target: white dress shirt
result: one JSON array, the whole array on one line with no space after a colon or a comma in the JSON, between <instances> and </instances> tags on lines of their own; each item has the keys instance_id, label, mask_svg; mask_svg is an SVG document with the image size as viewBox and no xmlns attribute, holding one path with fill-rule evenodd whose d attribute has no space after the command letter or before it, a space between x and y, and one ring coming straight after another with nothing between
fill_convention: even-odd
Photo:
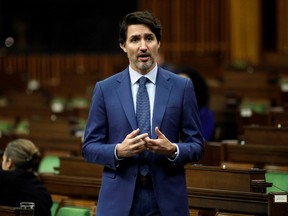
<instances>
[{"instance_id":1,"label":"white dress shirt","mask_svg":"<svg viewBox=\"0 0 288 216\"><path fill-rule=\"evenodd\" d=\"M155 96L156 83L157 71L157 65L147 74L143 76L146 77L151 81L146 83L146 86L149 97L150 107L150 115L151 131L152 129L152 124L153 112ZM137 82L143 75L134 70L129 66L129 72L131 83L131 88L133 100L134 107L135 113L136 115L136 102L137 94L139 87L139 83Z\"/></svg>"}]
</instances>

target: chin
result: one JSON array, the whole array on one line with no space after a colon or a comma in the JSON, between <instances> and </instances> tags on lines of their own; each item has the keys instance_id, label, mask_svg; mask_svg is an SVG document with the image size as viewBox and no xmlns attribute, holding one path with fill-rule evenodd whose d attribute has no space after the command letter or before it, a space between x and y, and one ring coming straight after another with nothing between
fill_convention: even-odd
<instances>
[{"instance_id":1,"label":"chin","mask_svg":"<svg viewBox=\"0 0 288 216\"><path fill-rule=\"evenodd\" d=\"M136 66L140 71L141 69L141 71L150 69L153 64L151 61L147 61L149 62L145 62L137 63Z\"/></svg>"}]
</instances>

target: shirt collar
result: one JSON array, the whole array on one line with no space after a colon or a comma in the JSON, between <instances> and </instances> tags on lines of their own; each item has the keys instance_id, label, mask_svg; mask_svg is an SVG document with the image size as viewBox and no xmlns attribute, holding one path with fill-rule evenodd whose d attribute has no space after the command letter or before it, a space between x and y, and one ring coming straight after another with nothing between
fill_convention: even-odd
<instances>
[{"instance_id":1,"label":"shirt collar","mask_svg":"<svg viewBox=\"0 0 288 216\"><path fill-rule=\"evenodd\" d=\"M144 75L142 75L138 72L132 69L130 65L129 66L129 71L130 79L133 86L139 79L139 78L143 76ZM154 84L156 83L157 69L158 68L157 63L154 68L148 73L145 75L144 76L148 78L150 81L151 82Z\"/></svg>"}]
</instances>

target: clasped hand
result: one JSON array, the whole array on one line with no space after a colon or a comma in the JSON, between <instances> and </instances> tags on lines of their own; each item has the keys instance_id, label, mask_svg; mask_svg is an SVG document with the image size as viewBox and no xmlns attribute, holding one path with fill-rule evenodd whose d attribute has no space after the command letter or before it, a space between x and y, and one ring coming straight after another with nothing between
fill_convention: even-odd
<instances>
[{"instance_id":1,"label":"clasped hand","mask_svg":"<svg viewBox=\"0 0 288 216\"><path fill-rule=\"evenodd\" d=\"M140 129L139 128L133 131L129 134L126 137L122 142L123 143L117 144L116 148L117 156L121 158L126 157L130 157L138 154L145 150L148 150L154 153L167 155L168 156L172 155L176 150L176 146L168 140L164 134L160 131L158 127L155 127L155 132L158 138L156 139L151 139L148 135L148 133L144 133L139 135Z\"/></svg>"}]
</instances>

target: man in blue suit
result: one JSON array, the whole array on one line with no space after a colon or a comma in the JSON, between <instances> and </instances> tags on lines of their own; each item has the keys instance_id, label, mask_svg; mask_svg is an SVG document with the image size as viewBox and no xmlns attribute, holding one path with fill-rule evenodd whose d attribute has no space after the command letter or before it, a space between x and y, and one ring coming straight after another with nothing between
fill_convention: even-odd
<instances>
[{"instance_id":1,"label":"man in blue suit","mask_svg":"<svg viewBox=\"0 0 288 216\"><path fill-rule=\"evenodd\" d=\"M127 55L129 60L129 66L124 70L96 84L94 91L84 137L84 142L82 149L84 158L90 162L104 165L102 181L97 208L96 216L189 216L187 190L185 175L185 164L197 161L201 158L204 152L204 140L201 133L201 124L199 119L196 99L191 80L179 76L158 66L156 60L161 38L161 26L159 21L148 12L137 11L126 15L120 24L119 40L120 46ZM146 119L151 129L143 132L143 128L139 128L136 116L137 104L137 92L139 88L138 80L143 76L149 81L145 84L149 97L149 106L148 111L150 116ZM143 163L147 170L146 174L142 174Z\"/></svg>"}]
</instances>

